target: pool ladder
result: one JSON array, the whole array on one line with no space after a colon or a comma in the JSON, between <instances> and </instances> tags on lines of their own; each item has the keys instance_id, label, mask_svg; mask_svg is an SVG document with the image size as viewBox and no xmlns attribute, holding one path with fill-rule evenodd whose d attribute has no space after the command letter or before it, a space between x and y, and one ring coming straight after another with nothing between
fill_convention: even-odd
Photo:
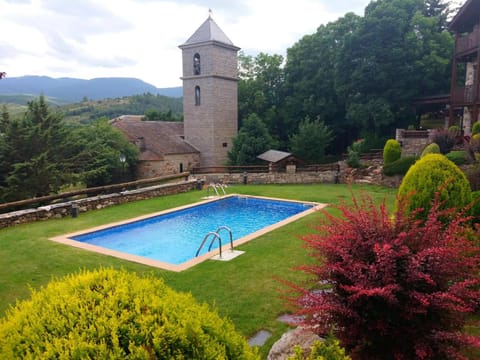
<instances>
[{"instance_id":1,"label":"pool ladder","mask_svg":"<svg viewBox=\"0 0 480 360\"><path fill-rule=\"evenodd\" d=\"M215 240L218 240L219 246L219 256L221 259L222 255L222 240L219 234L220 230L224 230L228 231L230 240L230 247L232 252L233 250L233 245L232 232L230 228L226 226L221 226L214 232L212 231L207 233L199 247L196 253L195 257L197 257L208 239L212 237L208 250L209 251L210 251Z\"/></svg>"},{"instance_id":2,"label":"pool ladder","mask_svg":"<svg viewBox=\"0 0 480 360\"><path fill-rule=\"evenodd\" d=\"M223 192L223 195L227 195L226 194L225 188L226 186L220 183L215 184L214 182L207 187L207 195L208 197L209 193L211 187L216 195L216 196L220 196L219 189Z\"/></svg>"}]
</instances>

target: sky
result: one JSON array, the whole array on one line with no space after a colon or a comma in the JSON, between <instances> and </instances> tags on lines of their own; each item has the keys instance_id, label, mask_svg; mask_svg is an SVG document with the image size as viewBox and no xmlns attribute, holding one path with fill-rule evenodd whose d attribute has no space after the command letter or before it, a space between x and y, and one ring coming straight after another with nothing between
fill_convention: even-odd
<instances>
[{"instance_id":1,"label":"sky","mask_svg":"<svg viewBox=\"0 0 480 360\"><path fill-rule=\"evenodd\" d=\"M314 33L320 24L327 24L350 12L363 16L364 9L370 0L135 0L0 0L0 71L6 71L8 78L26 75L43 75L55 78L66 77L85 79L101 77L130 77L137 78L160 88L181 86L182 67L181 50L177 47L184 43L208 17L210 8L214 20L233 43L247 55L255 56L260 52L285 55L287 50L305 35Z\"/></svg>"}]
</instances>

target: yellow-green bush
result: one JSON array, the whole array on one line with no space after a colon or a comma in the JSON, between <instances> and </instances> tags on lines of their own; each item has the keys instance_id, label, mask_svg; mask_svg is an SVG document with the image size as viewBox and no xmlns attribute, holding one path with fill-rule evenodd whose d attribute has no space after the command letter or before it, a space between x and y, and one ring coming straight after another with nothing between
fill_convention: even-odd
<instances>
[{"instance_id":1,"label":"yellow-green bush","mask_svg":"<svg viewBox=\"0 0 480 360\"><path fill-rule=\"evenodd\" d=\"M428 145L427 145L423 150L420 157L422 158L423 157L428 154L440 154L440 148L437 143L432 143Z\"/></svg>"},{"instance_id":2,"label":"yellow-green bush","mask_svg":"<svg viewBox=\"0 0 480 360\"><path fill-rule=\"evenodd\" d=\"M472 126L472 135L475 135L480 134L480 121L475 122Z\"/></svg>"},{"instance_id":3,"label":"yellow-green bush","mask_svg":"<svg viewBox=\"0 0 480 360\"><path fill-rule=\"evenodd\" d=\"M464 173L451 161L441 154L427 154L413 165L406 174L399 188L398 193L400 198L411 194L409 204L407 211L412 211L423 207L423 211L419 212L419 217L426 216L437 191L440 193L440 199L443 203L443 208L462 208L471 202L471 192L470 185Z\"/></svg>"},{"instance_id":4,"label":"yellow-green bush","mask_svg":"<svg viewBox=\"0 0 480 360\"><path fill-rule=\"evenodd\" d=\"M383 158L384 164L389 164L401 158L401 146L399 142L397 140L393 139L389 139L385 144L383 151Z\"/></svg>"},{"instance_id":5,"label":"yellow-green bush","mask_svg":"<svg viewBox=\"0 0 480 360\"><path fill-rule=\"evenodd\" d=\"M287 359L290 360L350 360L351 358L345 354L345 349L341 347L339 341L330 334L325 341L320 341L316 340L312 345L310 354L306 358L302 350L299 346L295 346L295 355Z\"/></svg>"},{"instance_id":6,"label":"yellow-green bush","mask_svg":"<svg viewBox=\"0 0 480 360\"><path fill-rule=\"evenodd\" d=\"M249 346L245 339L236 332L231 322L221 318L205 304L198 304L190 294L178 293L166 286L161 279L152 277L143 278L131 273L109 269L103 269L91 272L82 272L51 283L38 291L32 291L31 299L19 303L8 311L6 317L0 320L0 354L2 359L165 359L258 359L258 355Z\"/></svg>"}]
</instances>

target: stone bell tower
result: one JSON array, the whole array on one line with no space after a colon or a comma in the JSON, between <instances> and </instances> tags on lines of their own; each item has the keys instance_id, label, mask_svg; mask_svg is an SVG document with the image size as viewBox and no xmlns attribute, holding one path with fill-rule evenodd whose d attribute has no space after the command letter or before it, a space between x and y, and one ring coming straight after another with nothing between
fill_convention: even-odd
<instances>
[{"instance_id":1,"label":"stone bell tower","mask_svg":"<svg viewBox=\"0 0 480 360\"><path fill-rule=\"evenodd\" d=\"M183 91L184 139L200 151L200 162L202 167L224 165L227 158L227 152L232 148L232 138L237 135L238 121L238 95L237 84L238 80L237 57L238 48L232 43L210 16L185 43L178 47L182 50L183 70Z\"/></svg>"}]
</instances>

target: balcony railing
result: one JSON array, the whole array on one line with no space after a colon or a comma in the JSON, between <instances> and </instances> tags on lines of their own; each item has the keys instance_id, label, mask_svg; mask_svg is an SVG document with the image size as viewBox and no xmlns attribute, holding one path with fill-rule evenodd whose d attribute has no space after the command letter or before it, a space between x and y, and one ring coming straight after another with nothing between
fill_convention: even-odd
<instances>
[{"instance_id":1,"label":"balcony railing","mask_svg":"<svg viewBox=\"0 0 480 360\"><path fill-rule=\"evenodd\" d=\"M459 106L472 105L479 102L478 95L478 86L474 85L470 85L466 86L459 86L453 89L453 91L451 94L451 101L454 106L456 105Z\"/></svg>"},{"instance_id":2,"label":"balcony railing","mask_svg":"<svg viewBox=\"0 0 480 360\"><path fill-rule=\"evenodd\" d=\"M467 53L479 47L480 43L480 29L479 27L475 27L471 33L461 36L458 37L456 41L455 48L455 54L460 54Z\"/></svg>"}]
</instances>

